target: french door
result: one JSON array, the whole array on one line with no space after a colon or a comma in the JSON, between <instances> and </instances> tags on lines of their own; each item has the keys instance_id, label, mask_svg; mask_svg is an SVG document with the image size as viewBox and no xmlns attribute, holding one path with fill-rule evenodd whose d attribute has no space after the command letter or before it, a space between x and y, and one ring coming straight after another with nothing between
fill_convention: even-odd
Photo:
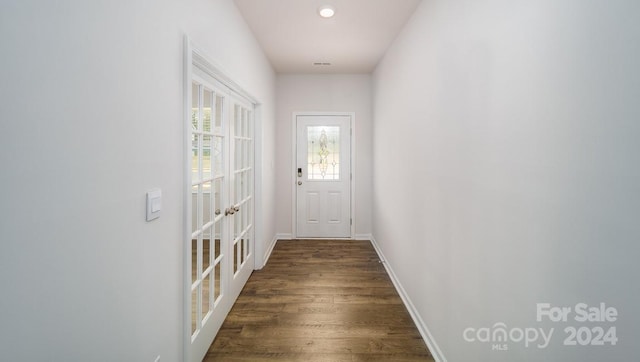
<instances>
[{"instance_id":1,"label":"french door","mask_svg":"<svg viewBox=\"0 0 640 362\"><path fill-rule=\"evenodd\" d=\"M185 359L189 361L201 361L253 269L254 241L254 209L253 182L254 172L253 105L201 70L194 66L190 92L191 116L187 127L189 143L187 149L189 166L187 171L186 224L190 226L185 238L185 249L189 256L186 261L185 316L187 320L188 339L186 338Z\"/></svg>"},{"instance_id":2,"label":"french door","mask_svg":"<svg viewBox=\"0 0 640 362\"><path fill-rule=\"evenodd\" d=\"M309 237L316 238L351 238L351 179L351 115L296 115L296 186L296 237L301 238Z\"/></svg>"}]
</instances>

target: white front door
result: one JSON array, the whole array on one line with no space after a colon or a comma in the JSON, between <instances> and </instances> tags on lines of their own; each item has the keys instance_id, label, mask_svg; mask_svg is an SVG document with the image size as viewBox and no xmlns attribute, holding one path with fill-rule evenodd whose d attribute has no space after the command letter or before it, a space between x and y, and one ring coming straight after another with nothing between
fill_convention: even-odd
<instances>
[{"instance_id":1,"label":"white front door","mask_svg":"<svg viewBox=\"0 0 640 362\"><path fill-rule=\"evenodd\" d=\"M186 178L188 182L186 215L188 228L185 242L188 255L186 262L185 314L187 321L186 353L185 361L201 361L253 269L254 243L253 185L254 165L253 148L253 105L198 69L194 67L190 94L191 104L191 118L187 127L190 142L187 147L189 167Z\"/></svg>"},{"instance_id":2,"label":"white front door","mask_svg":"<svg viewBox=\"0 0 640 362\"><path fill-rule=\"evenodd\" d=\"M296 238L351 238L351 115L296 115L296 161L295 177L296 197Z\"/></svg>"}]
</instances>

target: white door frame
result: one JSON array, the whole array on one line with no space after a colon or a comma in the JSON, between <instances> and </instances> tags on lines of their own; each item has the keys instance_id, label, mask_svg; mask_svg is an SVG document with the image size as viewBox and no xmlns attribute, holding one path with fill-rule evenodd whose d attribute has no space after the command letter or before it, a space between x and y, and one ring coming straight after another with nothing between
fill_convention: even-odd
<instances>
[{"instance_id":1,"label":"white door frame","mask_svg":"<svg viewBox=\"0 0 640 362\"><path fill-rule=\"evenodd\" d=\"M355 227L356 223L355 212L356 208L355 195L355 182L356 178L355 169L355 146L356 140L355 133L355 112L316 112L311 111L307 112L293 112L292 117L292 126L291 131L292 137L291 176L292 204L292 238L296 239L298 234L297 229L297 143L297 116L346 116L350 117L350 148L351 168L350 172L351 178L350 186L351 190L350 210L351 216L350 235L350 239L355 239Z\"/></svg>"},{"instance_id":2,"label":"white door frame","mask_svg":"<svg viewBox=\"0 0 640 362\"><path fill-rule=\"evenodd\" d=\"M262 239L262 201L262 183L260 175L262 175L262 155L260 151L262 146L262 129L260 125L260 104L253 96L248 93L215 65L206 54L202 51L185 34L184 41L184 73L183 77L184 83L183 96L184 106L182 119L184 130L183 140L184 144L183 151L191 142L191 88L195 66L214 78L216 82L234 92L236 96L247 101L253 105L254 139L254 164L253 187L254 203L253 210L254 218L252 252L254 256L254 262L253 269L260 269L264 264L264 256ZM189 205L191 194L190 186L191 164L190 156L184 153L184 171L183 228L183 236L181 241L184 245L183 258L183 295L184 304L183 311L183 361L198 359L201 357L190 355L191 336L191 323L190 302L191 276L191 246L184 242L191 238L191 218Z\"/></svg>"}]
</instances>

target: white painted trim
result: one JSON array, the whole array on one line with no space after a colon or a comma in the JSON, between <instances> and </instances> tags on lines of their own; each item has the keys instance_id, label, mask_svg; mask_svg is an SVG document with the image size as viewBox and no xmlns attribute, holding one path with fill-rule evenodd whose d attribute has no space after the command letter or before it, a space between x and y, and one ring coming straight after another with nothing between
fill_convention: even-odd
<instances>
[{"instance_id":1,"label":"white painted trim","mask_svg":"<svg viewBox=\"0 0 640 362\"><path fill-rule=\"evenodd\" d=\"M355 236L355 240L364 240L371 241L372 239L372 234L368 233L369 234L356 234Z\"/></svg>"},{"instance_id":2,"label":"white painted trim","mask_svg":"<svg viewBox=\"0 0 640 362\"><path fill-rule=\"evenodd\" d=\"M356 191L356 171L356 162L355 164L356 156L356 123L355 112L349 112L351 117L350 128L350 133L351 159L350 163L351 169L350 171L351 185L350 184L351 189L351 238L354 239L356 230L356 197L355 199Z\"/></svg>"},{"instance_id":3,"label":"white painted trim","mask_svg":"<svg viewBox=\"0 0 640 362\"><path fill-rule=\"evenodd\" d=\"M296 184L297 176L296 172L297 166L297 116L350 116L350 178L350 192L351 196L350 205L351 221L349 238L353 239L356 237L355 232L356 221L355 182L356 178L355 167L356 138L355 125L355 112L330 112L308 111L302 112L293 112L292 117L292 126L291 130L292 138L292 160L291 171L293 176L292 189L292 234L295 238L297 234L297 189Z\"/></svg>"},{"instance_id":4,"label":"white painted trim","mask_svg":"<svg viewBox=\"0 0 640 362\"><path fill-rule=\"evenodd\" d=\"M279 240L293 240L293 234L289 233L279 233L277 234L276 235L276 239Z\"/></svg>"},{"instance_id":5,"label":"white painted trim","mask_svg":"<svg viewBox=\"0 0 640 362\"><path fill-rule=\"evenodd\" d=\"M191 315L190 310L186 306L190 303L191 281L187 276L190 269L192 260L191 253L191 246L184 242L191 237L191 209L189 206L191 195L191 190L187 191L187 187L183 187L183 236L180 241L183 245L183 263L185 267L183 274L183 345L183 360L188 362L190 357L191 333ZM184 38L183 81L184 79L183 91L184 102L183 111L184 115L183 124L183 144L181 149L184 153L183 158L183 179L184 185L191 185L191 163L188 155L184 150L190 141L191 131L188 126L191 116L191 104L189 104L191 97L191 82L193 71L192 59L193 47L189 38L185 34Z\"/></svg>"},{"instance_id":6,"label":"white painted trim","mask_svg":"<svg viewBox=\"0 0 640 362\"><path fill-rule=\"evenodd\" d=\"M254 172L253 183L254 203L253 207L254 229L254 270L262 269L266 263L266 259L263 255L266 247L266 240L264 236L263 192L263 157L264 151L262 113L262 106L255 103L253 113L254 148L253 161Z\"/></svg>"},{"instance_id":7,"label":"white painted trim","mask_svg":"<svg viewBox=\"0 0 640 362\"><path fill-rule=\"evenodd\" d=\"M254 104L259 104L256 98L244 90L244 88L229 77L226 72L222 70L220 66L210 59L214 59L198 48L191 42L191 49L193 53L191 61L197 65L197 67L230 89L243 98L249 103Z\"/></svg>"},{"instance_id":8,"label":"white painted trim","mask_svg":"<svg viewBox=\"0 0 640 362\"><path fill-rule=\"evenodd\" d=\"M415 307L409 297L393 270L391 266L387 261L382 251L378 245L374 237L371 234L371 243L378 255L404 304L411 316L428 348L436 362L447 362L447 361L432 335Z\"/></svg>"},{"instance_id":9,"label":"white painted trim","mask_svg":"<svg viewBox=\"0 0 640 362\"><path fill-rule=\"evenodd\" d=\"M297 113L293 112L292 116L291 139L291 166L290 171L293 176L291 186L291 191L292 195L291 202L291 234L288 240L292 239L293 235L297 235L297 190L296 186L297 176L296 170L297 166Z\"/></svg>"},{"instance_id":10,"label":"white painted trim","mask_svg":"<svg viewBox=\"0 0 640 362\"><path fill-rule=\"evenodd\" d=\"M339 238L341 237L299 237L301 238L283 239L279 239L282 240L330 240L338 240L349 241L356 240L356 239L349 237Z\"/></svg>"}]
</instances>

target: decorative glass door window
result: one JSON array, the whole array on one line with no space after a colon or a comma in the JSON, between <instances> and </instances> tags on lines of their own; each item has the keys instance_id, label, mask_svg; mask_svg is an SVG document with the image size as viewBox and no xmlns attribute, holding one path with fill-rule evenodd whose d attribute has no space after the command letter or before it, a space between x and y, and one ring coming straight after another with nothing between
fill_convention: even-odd
<instances>
[{"instance_id":1,"label":"decorative glass door window","mask_svg":"<svg viewBox=\"0 0 640 362\"><path fill-rule=\"evenodd\" d=\"M340 127L334 126L307 126L307 155L308 159L307 164L307 180L340 180Z\"/></svg>"}]
</instances>

